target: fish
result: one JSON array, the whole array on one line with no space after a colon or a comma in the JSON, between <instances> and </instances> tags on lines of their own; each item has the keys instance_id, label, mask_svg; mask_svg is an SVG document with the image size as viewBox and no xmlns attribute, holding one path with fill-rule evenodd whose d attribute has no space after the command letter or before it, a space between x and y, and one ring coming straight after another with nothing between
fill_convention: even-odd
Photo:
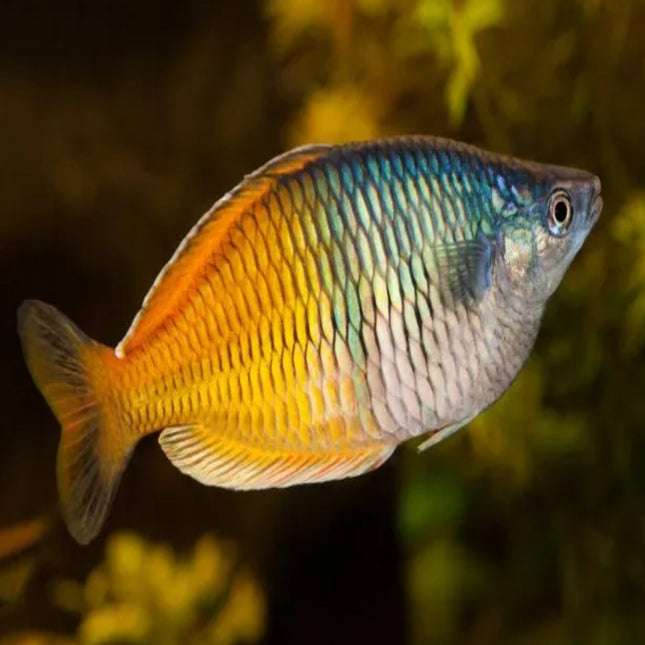
<instances>
[{"instance_id":1,"label":"fish","mask_svg":"<svg viewBox=\"0 0 645 645\"><path fill-rule=\"evenodd\" d=\"M158 276L125 336L113 350L91 339L54 307L34 299L23 302L18 309L18 330L27 367L62 428L57 460L57 478L62 514L73 537L86 544L101 531L123 470L140 438L159 431L159 444L174 466L203 484L241 490L273 488L354 477L379 467L405 440L422 437L421 450L447 438L497 400L508 388L531 353L546 305L602 210L601 183L597 176L582 170L518 159L447 139L428 136L409 136L339 145L308 145L280 155L249 175L199 220Z\"/></svg>"}]
</instances>

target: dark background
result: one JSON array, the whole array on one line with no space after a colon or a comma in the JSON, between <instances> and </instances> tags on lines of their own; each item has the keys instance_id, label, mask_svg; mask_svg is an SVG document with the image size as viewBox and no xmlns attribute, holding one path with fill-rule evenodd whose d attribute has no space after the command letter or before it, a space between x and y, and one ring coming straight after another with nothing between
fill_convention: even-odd
<instances>
[{"instance_id":1,"label":"dark background","mask_svg":"<svg viewBox=\"0 0 645 645\"><path fill-rule=\"evenodd\" d=\"M148 541L168 543L179 559L208 531L231 540L261 588L266 606L263 643L645 643L645 364L643 360L645 309L645 5L642 1L380 0L266 0L262 2L117 2L3 2L0 6L0 388L0 526L11 527L35 518L41 529L0 564L0 634L23 633L75 636L90 607L71 609L53 592L63 579L83 585L115 533L126 528ZM537 160L584 167L602 176L606 212L549 307L533 358L504 400L452 439L420 457L404 447L381 470L359 479L318 486L244 494L202 487L172 468L152 437L140 444L126 472L104 532L90 547L77 546L58 517L55 484L56 423L24 368L15 327L15 310L23 298L36 297L59 307L91 336L113 346L122 337L153 279L198 217L247 173L294 144L412 133L442 134Z\"/></svg>"}]
</instances>

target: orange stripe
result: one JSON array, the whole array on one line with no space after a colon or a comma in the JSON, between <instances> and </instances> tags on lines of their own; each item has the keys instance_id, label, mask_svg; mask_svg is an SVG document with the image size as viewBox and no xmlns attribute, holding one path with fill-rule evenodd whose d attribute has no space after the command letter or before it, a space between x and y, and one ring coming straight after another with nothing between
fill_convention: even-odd
<instances>
[{"instance_id":1,"label":"orange stripe","mask_svg":"<svg viewBox=\"0 0 645 645\"><path fill-rule=\"evenodd\" d=\"M117 348L117 355L124 355L143 345L186 300L189 290L219 247L233 224L245 213L253 209L254 205L274 187L279 178L302 169L306 164L320 156L325 147L311 147L290 153L271 162L246 179L233 191L221 200L205 215L182 243L173 257L160 274L145 300L130 329Z\"/></svg>"}]
</instances>

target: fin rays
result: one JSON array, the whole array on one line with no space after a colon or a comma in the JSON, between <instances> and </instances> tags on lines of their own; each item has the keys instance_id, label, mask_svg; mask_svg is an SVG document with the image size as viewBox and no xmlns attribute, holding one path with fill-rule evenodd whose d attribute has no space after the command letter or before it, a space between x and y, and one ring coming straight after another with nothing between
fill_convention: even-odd
<instances>
[{"instance_id":1,"label":"fin rays","mask_svg":"<svg viewBox=\"0 0 645 645\"><path fill-rule=\"evenodd\" d=\"M327 453L311 452L267 451L248 446L221 436L199 425L168 428L161 433L159 441L166 455L177 468L204 484L243 490L285 486L325 481L359 475L380 466L391 454L396 446L385 443L376 443L362 447Z\"/></svg>"},{"instance_id":2,"label":"fin rays","mask_svg":"<svg viewBox=\"0 0 645 645\"><path fill-rule=\"evenodd\" d=\"M63 515L71 533L81 543L88 543L100 530L113 500L121 473L134 446L134 439L129 439L121 432L114 432L112 417L94 387L92 373L103 372L110 350L89 339L72 322L51 306L37 301L26 301L21 305L18 315L18 326L26 362L34 380L60 422L62 430L58 452L57 477ZM105 433L109 435L109 454L105 452Z\"/></svg>"}]
</instances>

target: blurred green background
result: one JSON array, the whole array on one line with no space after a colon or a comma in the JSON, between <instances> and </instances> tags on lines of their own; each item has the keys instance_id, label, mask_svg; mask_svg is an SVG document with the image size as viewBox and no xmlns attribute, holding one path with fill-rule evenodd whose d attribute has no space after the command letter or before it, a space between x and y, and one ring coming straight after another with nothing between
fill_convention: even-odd
<instances>
[{"instance_id":1,"label":"blurred green background","mask_svg":"<svg viewBox=\"0 0 645 645\"><path fill-rule=\"evenodd\" d=\"M310 643L483 644L645 643L645 1L636 0L298 0L144 2L1 2L0 7L0 338L1 446L0 455L0 640L4 643ZM499 403L455 436L422 456L405 446L383 468L358 480L276 491L240 494L200 486L170 466L153 438L141 442L127 471L106 527L98 541L83 549L70 539L57 514L54 467L58 428L22 364L14 315L20 300L33 296L55 304L95 338L114 344L122 337L154 277L201 213L248 172L293 144L340 141L404 133L440 134L540 161L580 166L602 176L605 212L550 304L536 349L516 383Z\"/></svg>"}]
</instances>

